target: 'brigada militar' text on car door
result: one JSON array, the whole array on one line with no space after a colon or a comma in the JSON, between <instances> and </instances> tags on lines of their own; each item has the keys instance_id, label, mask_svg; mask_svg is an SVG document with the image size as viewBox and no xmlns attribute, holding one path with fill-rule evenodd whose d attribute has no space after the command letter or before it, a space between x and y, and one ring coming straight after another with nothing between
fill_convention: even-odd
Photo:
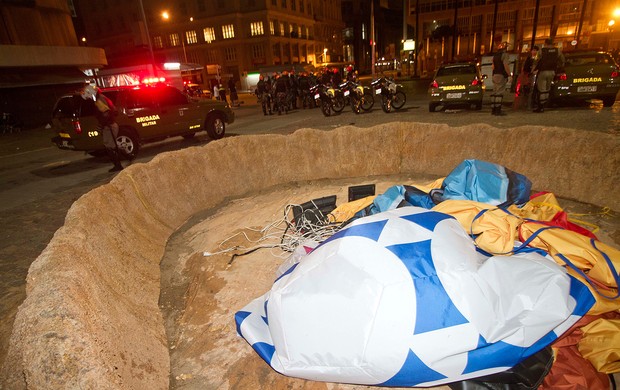
<instances>
[{"instance_id":1,"label":"'brigada militar' text on car door","mask_svg":"<svg viewBox=\"0 0 620 390\"><path fill-rule=\"evenodd\" d=\"M159 88L144 88L128 91L130 93L125 94L127 100L126 104L122 104L126 109L126 115L135 120L135 126L141 127L144 131L140 131L144 140L153 139L164 137L172 133L177 134L189 131L193 129L201 129L201 119L197 113L191 113L187 97L174 88L168 87L161 87ZM147 132L145 127L150 127Z\"/></svg>"}]
</instances>

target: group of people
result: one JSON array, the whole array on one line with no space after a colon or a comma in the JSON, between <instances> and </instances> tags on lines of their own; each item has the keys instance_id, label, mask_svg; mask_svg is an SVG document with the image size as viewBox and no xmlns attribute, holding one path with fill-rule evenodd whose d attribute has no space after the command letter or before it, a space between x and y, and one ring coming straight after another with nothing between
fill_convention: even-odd
<instances>
[{"instance_id":1,"label":"group of people","mask_svg":"<svg viewBox=\"0 0 620 390\"><path fill-rule=\"evenodd\" d=\"M533 46L528 57L524 62L520 74L523 93L527 103L527 107L537 113L543 113L548 101L552 82L557 71L564 66L564 57L560 49L555 46L552 39L547 38L541 50L538 46ZM502 101L506 86L513 75L510 70L507 51L507 42L498 44L498 49L493 58L492 72L493 90L491 102L493 115L504 115L502 111Z\"/></svg>"},{"instance_id":2,"label":"group of people","mask_svg":"<svg viewBox=\"0 0 620 390\"><path fill-rule=\"evenodd\" d=\"M319 83L327 85L332 85L336 86L343 82L342 75L338 68L326 68L321 71L313 73L304 71L297 74L293 71L289 71L275 72L271 75L260 74L255 92L261 104L262 110L264 115L280 114L299 107L308 108L313 108L315 105L313 97L310 94L310 88ZM346 68L345 78L350 79L356 79L357 73L350 68Z\"/></svg>"}]
</instances>

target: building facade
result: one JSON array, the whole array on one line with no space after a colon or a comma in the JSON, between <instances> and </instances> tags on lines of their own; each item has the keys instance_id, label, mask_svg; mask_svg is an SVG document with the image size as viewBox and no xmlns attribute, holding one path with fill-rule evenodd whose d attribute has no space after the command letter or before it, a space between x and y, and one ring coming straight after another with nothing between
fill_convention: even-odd
<instances>
[{"instance_id":1,"label":"building facade","mask_svg":"<svg viewBox=\"0 0 620 390\"><path fill-rule=\"evenodd\" d=\"M619 39L614 27L615 19L620 18L620 14L613 14L617 3L612 0L580 0L576 1L546 0L408 0L408 23L415 25L418 57L418 70L423 73L433 70L439 63L455 59L473 59L492 52L494 41L509 41L511 51L520 53L527 52L532 45L541 45L546 38L552 37L555 43L564 50L598 47L609 50L619 47Z\"/></svg>"},{"instance_id":2,"label":"building facade","mask_svg":"<svg viewBox=\"0 0 620 390\"><path fill-rule=\"evenodd\" d=\"M104 66L107 62L104 51L98 48L81 46L76 35L72 19L74 14L71 0L6 0L0 2L0 90L0 107L3 113L8 113L24 127L33 127L49 121L52 108L58 95L81 86L89 79L87 70Z\"/></svg>"},{"instance_id":3,"label":"building facade","mask_svg":"<svg viewBox=\"0 0 620 390\"><path fill-rule=\"evenodd\" d=\"M184 0L176 1L150 0L121 1L117 0L98 1L78 0L79 10L83 20L86 35L90 44L105 48L111 66L125 66L143 63L152 49L155 62L175 62L201 64L210 75L216 68L223 74L238 80L248 72L275 65L312 64L342 60L342 29L341 0Z\"/></svg>"}]
</instances>

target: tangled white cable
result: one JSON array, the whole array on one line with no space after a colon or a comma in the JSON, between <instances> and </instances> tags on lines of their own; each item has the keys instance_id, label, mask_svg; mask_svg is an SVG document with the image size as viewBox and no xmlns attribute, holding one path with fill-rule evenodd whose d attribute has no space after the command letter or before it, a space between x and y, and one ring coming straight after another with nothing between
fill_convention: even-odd
<instances>
[{"instance_id":1,"label":"tangled white cable","mask_svg":"<svg viewBox=\"0 0 620 390\"><path fill-rule=\"evenodd\" d=\"M285 207L283 218L275 221L260 229L245 227L243 231L236 233L222 241L219 245L219 250L215 252L203 251L203 257L234 252L229 263L230 265L235 257L245 255L260 249L279 249L278 253L271 251L273 255L282 258L286 258L299 246L308 241L322 242L342 228L342 224L330 222L329 215L324 215L318 208L308 209L296 204L290 204ZM227 247L225 244L242 235L246 241L255 245L250 246L238 245ZM259 239L253 239L248 236L247 231L260 234ZM301 211L295 214L294 210Z\"/></svg>"}]
</instances>

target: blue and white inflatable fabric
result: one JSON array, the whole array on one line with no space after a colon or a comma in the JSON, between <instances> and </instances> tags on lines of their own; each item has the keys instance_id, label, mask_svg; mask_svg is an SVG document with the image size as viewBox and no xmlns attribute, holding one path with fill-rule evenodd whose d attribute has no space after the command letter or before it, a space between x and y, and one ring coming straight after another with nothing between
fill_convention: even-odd
<instances>
[{"instance_id":1,"label":"blue and white inflatable fabric","mask_svg":"<svg viewBox=\"0 0 620 390\"><path fill-rule=\"evenodd\" d=\"M285 375L319 381L388 386L433 386L503 371L550 344L581 317L593 305L594 300L587 288L550 259L533 252L511 256L486 257L476 251L472 241L455 219L448 215L415 207L405 207L359 219L323 243L277 279L269 292L249 304L235 315L238 332L273 369Z\"/></svg>"}]
</instances>

